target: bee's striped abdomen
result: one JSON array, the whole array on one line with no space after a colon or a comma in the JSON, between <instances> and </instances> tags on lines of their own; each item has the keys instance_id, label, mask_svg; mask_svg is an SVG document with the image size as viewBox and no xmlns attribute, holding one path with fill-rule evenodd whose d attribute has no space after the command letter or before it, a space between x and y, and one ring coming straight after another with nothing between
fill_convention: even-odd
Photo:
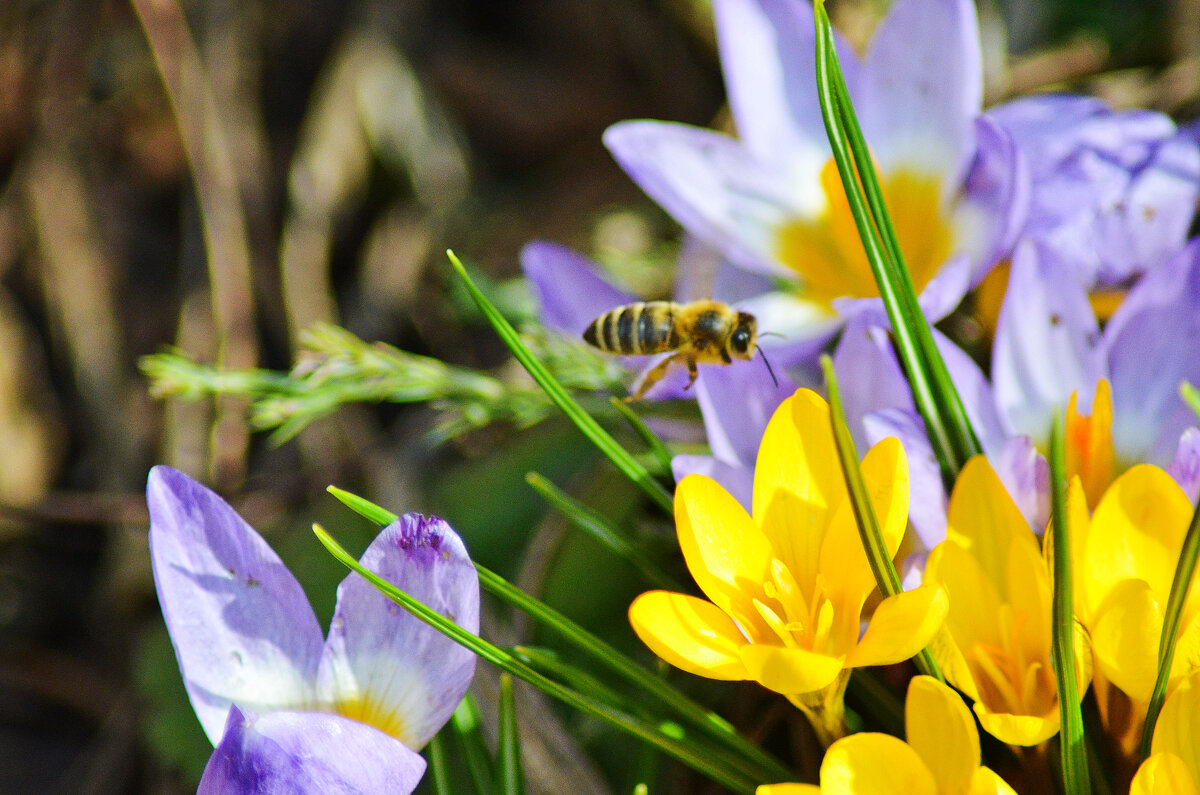
<instances>
[{"instance_id":1,"label":"bee's striped abdomen","mask_svg":"<svg viewBox=\"0 0 1200 795\"><path fill-rule=\"evenodd\" d=\"M674 322L674 303L656 301L631 304L611 310L593 321L585 331L583 337L586 342L604 351L625 354L649 354L675 349L681 344Z\"/></svg>"}]
</instances>

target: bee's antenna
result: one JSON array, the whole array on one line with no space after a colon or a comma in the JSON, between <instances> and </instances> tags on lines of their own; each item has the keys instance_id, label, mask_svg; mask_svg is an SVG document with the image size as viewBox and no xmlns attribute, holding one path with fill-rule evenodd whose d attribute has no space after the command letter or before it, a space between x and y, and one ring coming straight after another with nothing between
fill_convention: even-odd
<instances>
[{"instance_id":1,"label":"bee's antenna","mask_svg":"<svg viewBox=\"0 0 1200 795\"><path fill-rule=\"evenodd\" d=\"M759 332L758 336L762 337L763 336L773 336L781 338L785 338L785 335L776 332L765 331Z\"/></svg>"},{"instance_id":2,"label":"bee's antenna","mask_svg":"<svg viewBox=\"0 0 1200 795\"><path fill-rule=\"evenodd\" d=\"M765 364L776 388L778 388L779 384L771 366L769 363L761 346L758 346L757 349Z\"/></svg>"}]
</instances>

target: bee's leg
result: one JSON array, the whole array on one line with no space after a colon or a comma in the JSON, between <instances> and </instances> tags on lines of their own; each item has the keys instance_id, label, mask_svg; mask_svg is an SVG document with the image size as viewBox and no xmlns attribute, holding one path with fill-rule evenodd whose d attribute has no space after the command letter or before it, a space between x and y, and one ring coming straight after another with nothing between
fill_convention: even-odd
<instances>
[{"instance_id":1,"label":"bee's leg","mask_svg":"<svg viewBox=\"0 0 1200 795\"><path fill-rule=\"evenodd\" d=\"M689 379L688 384L684 387L684 391L690 389L697 379L698 375L697 363L694 356L685 355L687 368L689 373Z\"/></svg>"},{"instance_id":2,"label":"bee's leg","mask_svg":"<svg viewBox=\"0 0 1200 795\"><path fill-rule=\"evenodd\" d=\"M674 362L687 357L687 353L677 353L664 359L652 369L648 371L638 387L635 394L624 398L625 403L639 400L657 383L664 377ZM689 367L694 369L694 364L689 363Z\"/></svg>"}]
</instances>

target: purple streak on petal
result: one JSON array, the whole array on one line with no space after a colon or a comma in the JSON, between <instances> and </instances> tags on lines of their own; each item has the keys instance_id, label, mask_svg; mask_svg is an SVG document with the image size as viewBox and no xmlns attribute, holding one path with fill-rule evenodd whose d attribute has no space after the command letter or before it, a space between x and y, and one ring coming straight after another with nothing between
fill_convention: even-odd
<instances>
[{"instance_id":1,"label":"purple streak on petal","mask_svg":"<svg viewBox=\"0 0 1200 795\"><path fill-rule=\"evenodd\" d=\"M599 276L593 262L566 247L545 241L536 241L526 245L521 252L521 266L541 306L541 321L546 327L579 337L593 320L613 308L636 301L636 297L613 286Z\"/></svg>"},{"instance_id":2,"label":"purple streak on petal","mask_svg":"<svg viewBox=\"0 0 1200 795\"><path fill-rule=\"evenodd\" d=\"M753 368L729 366L703 369L695 387L698 403L703 416L710 448L717 459L751 468L755 462L763 433L776 408L797 389L785 373L777 373L778 385L771 379L766 367L757 362Z\"/></svg>"},{"instance_id":3,"label":"purple streak on petal","mask_svg":"<svg viewBox=\"0 0 1200 795\"><path fill-rule=\"evenodd\" d=\"M865 133L885 172L901 164L921 164L931 173L945 173L945 196L958 187L974 154L974 119L982 110L982 59L975 5L969 0L896 0L871 41L863 72L862 89L854 98Z\"/></svg>"},{"instance_id":4,"label":"purple streak on petal","mask_svg":"<svg viewBox=\"0 0 1200 795\"><path fill-rule=\"evenodd\" d=\"M900 409L885 409L865 416L863 422L869 445L874 445L884 438L895 437L901 441L905 451L910 476L910 500L909 519L922 545L917 551L924 554L946 538L947 500L938 463L929 442L922 419L913 412Z\"/></svg>"},{"instance_id":5,"label":"purple streak on petal","mask_svg":"<svg viewBox=\"0 0 1200 795\"><path fill-rule=\"evenodd\" d=\"M1030 173L1023 154L1006 130L985 115L975 119L977 148L961 192L961 201L954 210L954 224L962 237L961 245L971 258L971 285L975 285L1002 259L1008 256L1028 218L1031 196Z\"/></svg>"},{"instance_id":6,"label":"purple streak on petal","mask_svg":"<svg viewBox=\"0 0 1200 795\"><path fill-rule=\"evenodd\" d=\"M1162 466L1169 462L1183 431L1197 420L1178 393L1181 382L1200 383L1200 357L1196 351L1196 342L1200 337L1200 237L1171 259L1142 278L1115 313L1104 331L1104 344L1112 374L1113 420L1114 446L1120 461L1144 461Z\"/></svg>"},{"instance_id":7,"label":"purple streak on petal","mask_svg":"<svg viewBox=\"0 0 1200 795\"><path fill-rule=\"evenodd\" d=\"M989 462L1033 531L1040 535L1044 530L1049 519L1050 505L1050 480L1048 464L1041 454L1037 452L1032 439L1027 436L1013 436L994 454L989 454Z\"/></svg>"},{"instance_id":8,"label":"purple streak on petal","mask_svg":"<svg viewBox=\"0 0 1200 795\"><path fill-rule=\"evenodd\" d=\"M816 91L815 66L815 33L812 9L809 4L779 0L715 0L713 8L722 64L731 108L739 135L751 151L766 160L785 161L789 154L798 150L818 150L824 160L829 151ZM838 37L839 59L852 93L857 82L858 58Z\"/></svg>"},{"instance_id":9,"label":"purple streak on petal","mask_svg":"<svg viewBox=\"0 0 1200 795\"><path fill-rule=\"evenodd\" d=\"M1094 315L1085 293L1062 258L1047 246L1036 241L1022 240L1014 254L1007 293L1000 312L993 351L992 368L996 400L1015 432L1046 440L1053 414L1064 409L1072 392L1078 390L1078 410L1088 414L1097 380L1107 376L1104 353Z\"/></svg>"},{"instance_id":10,"label":"purple streak on petal","mask_svg":"<svg viewBox=\"0 0 1200 795\"><path fill-rule=\"evenodd\" d=\"M261 795L304 795L317 792L330 795L360 795L364 793L412 793L427 767L421 756L395 739L369 726L336 715L311 712L274 712L258 715L232 706L223 736L210 758L197 791L199 795Z\"/></svg>"},{"instance_id":11,"label":"purple streak on petal","mask_svg":"<svg viewBox=\"0 0 1200 795\"><path fill-rule=\"evenodd\" d=\"M1200 497L1200 429L1190 426L1180 437L1175 455L1167 470L1189 497L1194 506Z\"/></svg>"},{"instance_id":12,"label":"purple streak on petal","mask_svg":"<svg viewBox=\"0 0 1200 795\"><path fill-rule=\"evenodd\" d=\"M215 743L220 737L231 701L259 710L310 706L322 644L322 631L301 587L267 543L219 496L182 473L162 465L152 468L146 491L151 520L150 547L154 578L162 610L192 705L208 736Z\"/></svg>"},{"instance_id":13,"label":"purple streak on petal","mask_svg":"<svg viewBox=\"0 0 1200 795\"><path fill-rule=\"evenodd\" d=\"M354 572L339 585L337 604L319 674L319 686L323 701L367 703L396 729L399 738L412 748L422 748L450 716L462 698L475 670L475 655L406 612ZM364 553L361 564L470 632L479 632L479 580L460 538L443 519L409 513L383 530Z\"/></svg>"},{"instance_id":14,"label":"purple streak on petal","mask_svg":"<svg viewBox=\"0 0 1200 795\"><path fill-rule=\"evenodd\" d=\"M604 133L604 143L633 180L692 234L717 247L739 265L755 271L794 279L795 273L776 261L774 232L786 218L795 215L800 193L816 193L815 183L807 183L782 172L780 166L755 159L739 142L713 131L672 123L645 121L627 121L612 126ZM814 179L821 165L815 159L808 170L810 180Z\"/></svg>"},{"instance_id":15,"label":"purple streak on petal","mask_svg":"<svg viewBox=\"0 0 1200 795\"><path fill-rule=\"evenodd\" d=\"M709 456L691 455L675 455L672 460L672 470L676 483L689 474L700 474L711 478L717 482L739 502L748 513L752 511L753 466L747 467L739 463L728 463Z\"/></svg>"}]
</instances>

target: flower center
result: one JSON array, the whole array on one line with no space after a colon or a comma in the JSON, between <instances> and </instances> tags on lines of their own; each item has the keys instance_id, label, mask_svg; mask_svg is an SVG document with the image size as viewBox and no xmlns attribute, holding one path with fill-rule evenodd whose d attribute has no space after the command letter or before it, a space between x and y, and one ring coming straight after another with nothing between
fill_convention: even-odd
<instances>
[{"instance_id":1,"label":"flower center","mask_svg":"<svg viewBox=\"0 0 1200 795\"><path fill-rule=\"evenodd\" d=\"M1026 620L1014 612L1011 605L1003 605L998 619L1002 634L999 647L977 643L964 655L980 694L980 701L994 712L1006 712L1016 715L1042 715L1048 706L1056 702L1056 685L1050 668L1039 659L1031 659L1027 653L1030 643L1021 637Z\"/></svg>"},{"instance_id":2,"label":"flower center","mask_svg":"<svg viewBox=\"0 0 1200 795\"><path fill-rule=\"evenodd\" d=\"M364 695L338 699L333 706L333 712L342 716L373 727L407 744L405 723L394 709L386 709L383 705Z\"/></svg>"},{"instance_id":3,"label":"flower center","mask_svg":"<svg viewBox=\"0 0 1200 795\"><path fill-rule=\"evenodd\" d=\"M776 255L780 262L795 270L802 280L807 297L827 303L838 297L875 297L879 294L835 164L831 158L821 170L820 181L826 200L824 213L814 218L792 218L776 230ZM899 169L881 177L881 189L908 269L918 294L924 288L952 253L955 241L953 231L943 210L938 178L906 169Z\"/></svg>"},{"instance_id":4,"label":"flower center","mask_svg":"<svg viewBox=\"0 0 1200 795\"><path fill-rule=\"evenodd\" d=\"M1065 454L1068 478L1078 476L1081 480L1089 506L1095 507L1106 489L1113 482L1116 472L1115 455L1113 447L1111 391L1107 380L1101 379L1097 384L1090 417L1077 412L1077 395L1073 392L1069 400L1066 416L1064 439Z\"/></svg>"}]
</instances>

